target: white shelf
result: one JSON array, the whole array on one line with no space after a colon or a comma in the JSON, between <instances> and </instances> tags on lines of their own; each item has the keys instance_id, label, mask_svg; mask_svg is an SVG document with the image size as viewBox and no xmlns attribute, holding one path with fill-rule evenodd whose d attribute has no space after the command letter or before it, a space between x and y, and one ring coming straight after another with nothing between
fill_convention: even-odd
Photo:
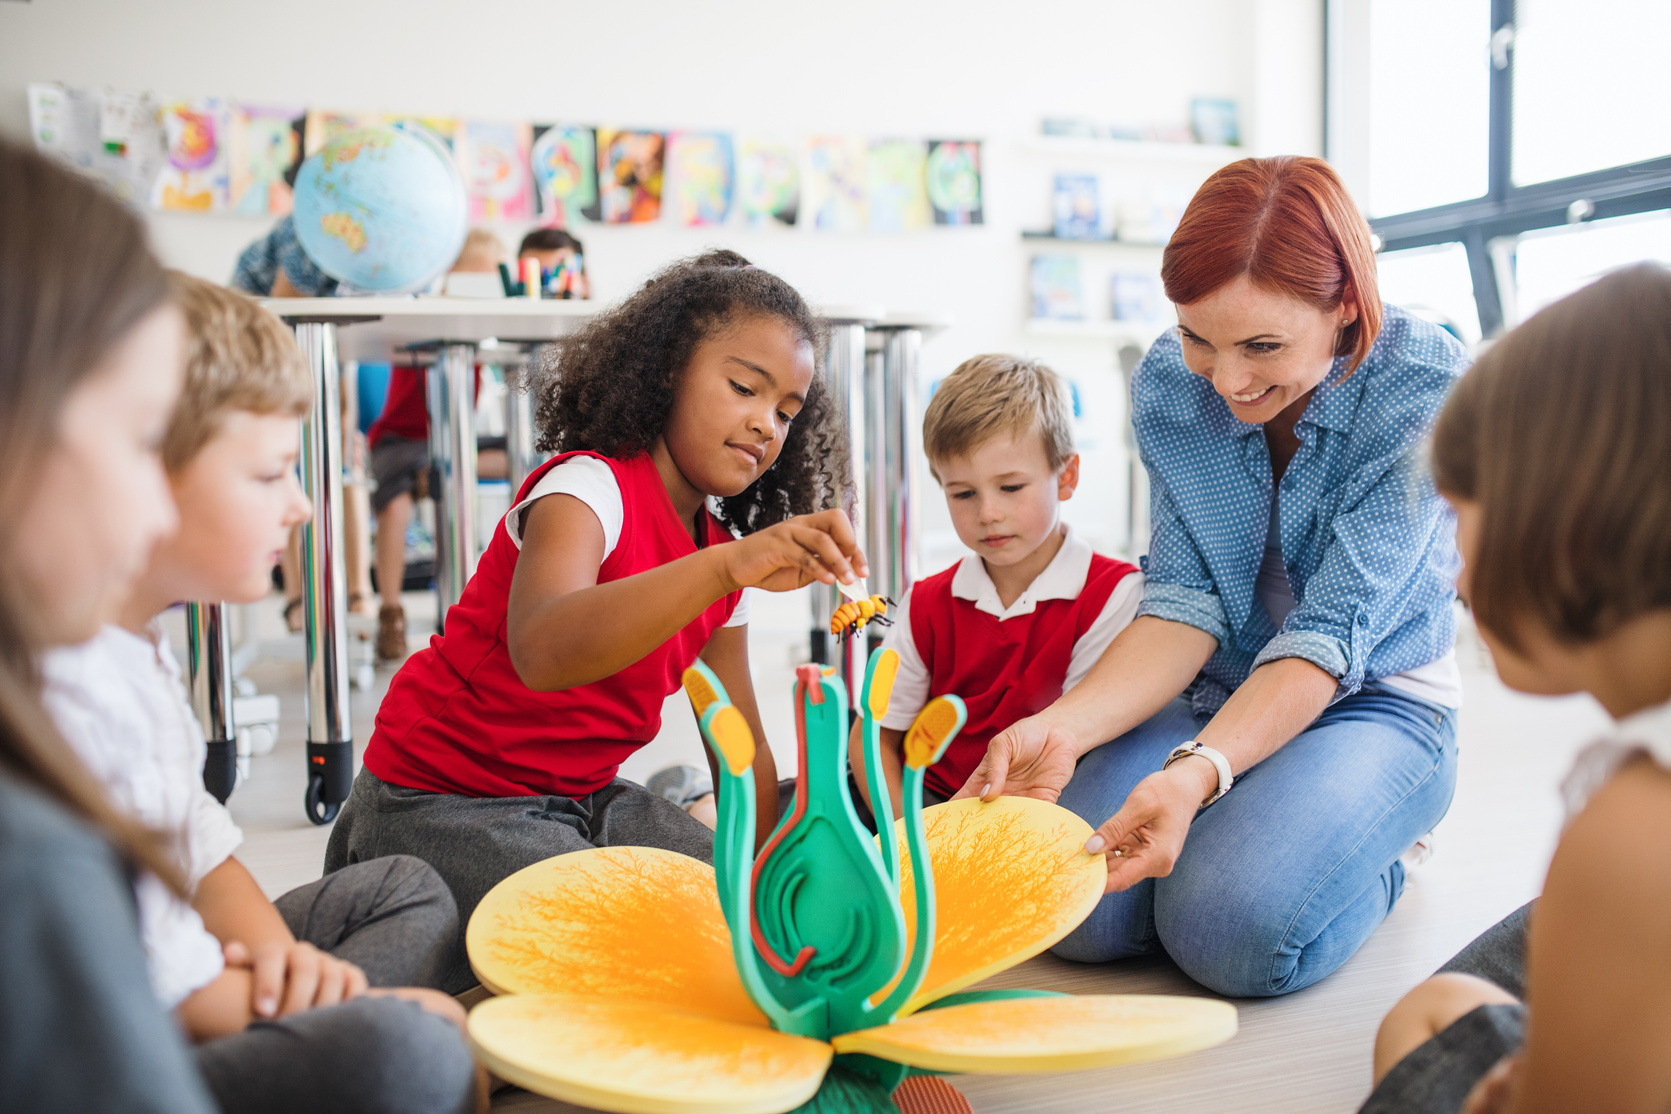
<instances>
[{"instance_id":1,"label":"white shelf","mask_svg":"<svg viewBox=\"0 0 1671 1114\"><path fill-rule=\"evenodd\" d=\"M1102 319L1077 321L1071 320L1028 318L1024 324L1024 331L1030 335L1118 340L1130 340L1146 347L1166 328L1162 323L1127 322Z\"/></svg>"},{"instance_id":2,"label":"white shelf","mask_svg":"<svg viewBox=\"0 0 1671 1114\"><path fill-rule=\"evenodd\" d=\"M1019 146L1023 152L1043 157L1183 164L1214 169L1246 157L1249 153L1245 148L1219 145L1138 141L1066 136L1035 135L1021 139Z\"/></svg>"}]
</instances>

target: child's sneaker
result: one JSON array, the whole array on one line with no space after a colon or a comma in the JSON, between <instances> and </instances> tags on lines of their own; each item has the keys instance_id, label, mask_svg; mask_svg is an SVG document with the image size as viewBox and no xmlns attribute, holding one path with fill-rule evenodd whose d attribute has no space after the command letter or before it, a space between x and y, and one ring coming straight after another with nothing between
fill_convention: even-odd
<instances>
[{"instance_id":1,"label":"child's sneaker","mask_svg":"<svg viewBox=\"0 0 1671 1114\"><path fill-rule=\"evenodd\" d=\"M708 772L691 765L673 765L658 770L647 780L646 789L652 794L664 797L681 808L687 810L692 803L713 792L712 780Z\"/></svg>"},{"instance_id":2,"label":"child's sneaker","mask_svg":"<svg viewBox=\"0 0 1671 1114\"><path fill-rule=\"evenodd\" d=\"M1434 833L1429 831L1412 844L1400 857L1407 871L1417 869L1431 859L1436 848L1436 842Z\"/></svg>"}]
</instances>

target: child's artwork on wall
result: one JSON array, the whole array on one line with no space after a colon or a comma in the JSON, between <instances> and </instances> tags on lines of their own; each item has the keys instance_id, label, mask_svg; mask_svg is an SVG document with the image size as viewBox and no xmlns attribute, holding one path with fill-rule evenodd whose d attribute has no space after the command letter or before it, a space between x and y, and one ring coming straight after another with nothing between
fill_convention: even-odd
<instances>
[{"instance_id":1,"label":"child's artwork on wall","mask_svg":"<svg viewBox=\"0 0 1671 1114\"><path fill-rule=\"evenodd\" d=\"M838 136L821 136L808 140L808 168L806 186L806 198L814 229L822 231L855 232L864 231L868 224L867 195L866 142L861 138Z\"/></svg>"},{"instance_id":2,"label":"child's artwork on wall","mask_svg":"<svg viewBox=\"0 0 1671 1114\"><path fill-rule=\"evenodd\" d=\"M981 145L978 141L930 140L927 167L927 188L935 223L945 225L977 225L984 222L981 159Z\"/></svg>"},{"instance_id":3,"label":"child's artwork on wall","mask_svg":"<svg viewBox=\"0 0 1671 1114\"><path fill-rule=\"evenodd\" d=\"M228 206L229 180L226 144L230 119L227 103L221 97L164 101L159 112L167 154L161 171L151 188L151 204L159 209L207 212L225 210Z\"/></svg>"},{"instance_id":4,"label":"child's artwork on wall","mask_svg":"<svg viewBox=\"0 0 1671 1114\"><path fill-rule=\"evenodd\" d=\"M562 228L582 217L584 211L595 208L598 202L596 147L596 137L593 128L557 125L534 125L530 160L538 212L544 224Z\"/></svg>"},{"instance_id":5,"label":"child's artwork on wall","mask_svg":"<svg viewBox=\"0 0 1671 1114\"><path fill-rule=\"evenodd\" d=\"M124 203L137 206L148 201L151 185L160 167L163 152L155 105L147 97L72 89L47 82L27 86L31 132L37 149L58 158L80 172L104 184Z\"/></svg>"},{"instance_id":6,"label":"child's artwork on wall","mask_svg":"<svg viewBox=\"0 0 1671 1114\"><path fill-rule=\"evenodd\" d=\"M603 221L611 223L644 223L658 220L661 209L665 145L665 135L659 132L622 130L599 128L597 136L599 209Z\"/></svg>"},{"instance_id":7,"label":"child's artwork on wall","mask_svg":"<svg viewBox=\"0 0 1671 1114\"><path fill-rule=\"evenodd\" d=\"M472 222L514 220L526 220L532 216L530 169L531 127L525 123L465 121L456 130L455 155L464 179L469 205L469 218Z\"/></svg>"},{"instance_id":8,"label":"child's artwork on wall","mask_svg":"<svg viewBox=\"0 0 1671 1114\"><path fill-rule=\"evenodd\" d=\"M460 123L456 118L427 116L398 117L394 122L399 126L408 128L421 127L440 142L444 148L450 152L456 151L456 143Z\"/></svg>"},{"instance_id":9,"label":"child's artwork on wall","mask_svg":"<svg viewBox=\"0 0 1671 1114\"><path fill-rule=\"evenodd\" d=\"M1079 257L1073 255L1059 254L1042 254L1033 256L1031 264L1032 317L1036 319L1082 321L1085 316Z\"/></svg>"},{"instance_id":10,"label":"child's artwork on wall","mask_svg":"<svg viewBox=\"0 0 1671 1114\"><path fill-rule=\"evenodd\" d=\"M868 202L870 231L894 233L927 227L933 220L926 184L927 147L921 140L879 140L871 142L868 153Z\"/></svg>"},{"instance_id":11,"label":"child's artwork on wall","mask_svg":"<svg viewBox=\"0 0 1671 1114\"><path fill-rule=\"evenodd\" d=\"M390 120L384 113L350 112L322 109L310 109L305 117L303 159L310 157L339 135L350 130L383 126Z\"/></svg>"},{"instance_id":12,"label":"child's artwork on wall","mask_svg":"<svg viewBox=\"0 0 1671 1114\"><path fill-rule=\"evenodd\" d=\"M291 175L301 163L306 110L298 107L267 107L236 104L231 107L227 144L229 167L229 204L232 211L244 216L285 215L292 209Z\"/></svg>"},{"instance_id":13,"label":"child's artwork on wall","mask_svg":"<svg viewBox=\"0 0 1671 1114\"><path fill-rule=\"evenodd\" d=\"M734 181L734 162L732 138L729 134L709 132L678 132L669 137L667 163L668 192L675 222L688 226L716 225L725 221L731 210Z\"/></svg>"},{"instance_id":14,"label":"child's artwork on wall","mask_svg":"<svg viewBox=\"0 0 1671 1114\"><path fill-rule=\"evenodd\" d=\"M800 180L798 151L793 143L751 138L742 141L737 162L737 198L744 222L751 227L762 227L774 224L793 226L797 222L800 204Z\"/></svg>"}]
</instances>

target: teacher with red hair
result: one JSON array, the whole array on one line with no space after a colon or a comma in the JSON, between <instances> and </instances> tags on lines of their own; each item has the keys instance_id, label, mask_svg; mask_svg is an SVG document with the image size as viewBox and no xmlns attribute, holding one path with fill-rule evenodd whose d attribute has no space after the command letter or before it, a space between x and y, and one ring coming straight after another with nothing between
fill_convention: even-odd
<instances>
[{"instance_id":1,"label":"teacher with red hair","mask_svg":"<svg viewBox=\"0 0 1671 1114\"><path fill-rule=\"evenodd\" d=\"M1432 324L1379 301L1370 231L1334 171L1317 158L1246 159L1219 170L1198 190L1165 250L1161 276L1179 323L1156 341L1132 377L1132 420L1151 488L1152 533L1141 609L1084 680L1047 708L1000 733L959 796L1023 795L1058 801L1097 828L1086 849L1108 855L1108 892L1091 915L1055 952L1090 963L1164 952L1195 980L1228 997L1280 995L1315 983L1351 956L1393 908L1405 884L1405 857L1445 814L1454 791L1460 679L1454 655L1454 520L1426 472L1424 439L1469 357L1458 341Z\"/></svg>"}]
</instances>

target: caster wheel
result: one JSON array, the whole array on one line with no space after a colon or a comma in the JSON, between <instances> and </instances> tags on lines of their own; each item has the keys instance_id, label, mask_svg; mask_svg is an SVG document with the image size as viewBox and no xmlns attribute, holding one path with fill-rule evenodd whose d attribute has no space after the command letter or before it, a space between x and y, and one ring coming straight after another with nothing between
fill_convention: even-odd
<instances>
[{"instance_id":1,"label":"caster wheel","mask_svg":"<svg viewBox=\"0 0 1671 1114\"><path fill-rule=\"evenodd\" d=\"M327 803L322 800L324 780L319 774L309 777L305 798L305 810L310 821L316 825L323 825L332 822L337 816L340 810L340 802Z\"/></svg>"}]
</instances>

